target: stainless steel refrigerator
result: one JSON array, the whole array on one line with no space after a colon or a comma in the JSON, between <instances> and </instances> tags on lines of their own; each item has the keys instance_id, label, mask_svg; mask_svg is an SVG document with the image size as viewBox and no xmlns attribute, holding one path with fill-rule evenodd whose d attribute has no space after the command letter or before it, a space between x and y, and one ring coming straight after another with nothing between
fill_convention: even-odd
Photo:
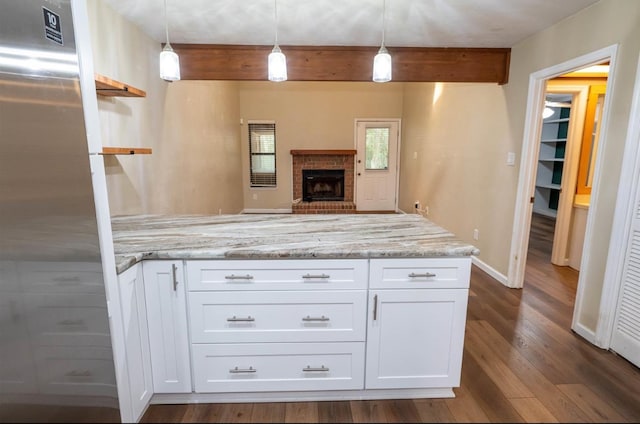
<instances>
[{"instance_id":1,"label":"stainless steel refrigerator","mask_svg":"<svg viewBox=\"0 0 640 424\"><path fill-rule=\"evenodd\" d=\"M0 422L32 421L83 421L87 422L120 421L120 415L105 282L104 261L109 253L103 248L111 231L107 211L96 198L96 178L101 182L100 197L107 193L99 174L104 172L98 150L89 143L85 110L88 99L96 93L83 92L82 65L88 60L77 47L81 42L74 31L73 0L0 0Z\"/></svg>"}]
</instances>

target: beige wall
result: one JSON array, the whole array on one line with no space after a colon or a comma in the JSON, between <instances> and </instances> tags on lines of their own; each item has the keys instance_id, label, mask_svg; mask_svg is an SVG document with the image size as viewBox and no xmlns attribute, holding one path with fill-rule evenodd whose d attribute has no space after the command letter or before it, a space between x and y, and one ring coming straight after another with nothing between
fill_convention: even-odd
<instances>
[{"instance_id":1,"label":"beige wall","mask_svg":"<svg viewBox=\"0 0 640 424\"><path fill-rule=\"evenodd\" d=\"M406 212L414 212L414 201L419 201L423 208L429 207L429 218L480 249L480 259L491 266L506 273L508 266L509 237L512 230L504 224L511 221L517 176L517 168L506 164L507 152L515 150L515 141L510 135L507 109L503 87L493 84L441 84L414 83L405 85L404 95L399 207ZM478 240L473 239L473 229L478 229Z\"/></svg>"},{"instance_id":2,"label":"beige wall","mask_svg":"<svg viewBox=\"0 0 640 424\"><path fill-rule=\"evenodd\" d=\"M291 177L291 149L355 149L355 118L400 118L402 114L402 104L403 84L396 83L380 84L375 83L321 82L294 82L276 83L266 82L239 82L240 115L244 123L241 129L244 197L244 208L248 210L277 209L291 209L292 196ZM259 188L251 189L249 185L248 132L246 123L251 120L271 120L276 122L277 145L276 149L277 189Z\"/></svg>"},{"instance_id":3,"label":"beige wall","mask_svg":"<svg viewBox=\"0 0 640 424\"><path fill-rule=\"evenodd\" d=\"M158 73L158 57L162 47L100 0L87 2L93 50L95 72L126 83L146 91L146 98L98 97L103 146L148 147L154 149L151 155L104 156L111 215L146 213L236 213L242 210L242 194L238 115L239 110L236 84L232 82L191 82L183 81L168 83L160 79Z\"/></svg>"}]
</instances>

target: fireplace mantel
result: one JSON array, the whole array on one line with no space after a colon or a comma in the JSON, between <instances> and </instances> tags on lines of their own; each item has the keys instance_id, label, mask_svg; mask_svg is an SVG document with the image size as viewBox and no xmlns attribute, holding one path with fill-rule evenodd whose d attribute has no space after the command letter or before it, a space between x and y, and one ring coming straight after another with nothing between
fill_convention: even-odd
<instances>
[{"instance_id":1,"label":"fireplace mantel","mask_svg":"<svg viewBox=\"0 0 640 424\"><path fill-rule=\"evenodd\" d=\"M357 151L355 150L349 150L345 149L337 150L316 150L310 149L312 150L291 150L290 152L292 156L309 155L348 155L352 156L356 155Z\"/></svg>"}]
</instances>

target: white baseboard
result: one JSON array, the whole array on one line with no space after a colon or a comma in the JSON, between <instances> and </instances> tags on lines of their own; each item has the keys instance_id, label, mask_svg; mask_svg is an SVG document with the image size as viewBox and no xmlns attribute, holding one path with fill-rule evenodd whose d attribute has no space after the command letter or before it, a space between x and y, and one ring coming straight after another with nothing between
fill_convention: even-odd
<instances>
[{"instance_id":1,"label":"white baseboard","mask_svg":"<svg viewBox=\"0 0 640 424\"><path fill-rule=\"evenodd\" d=\"M507 276L501 273L494 268L487 264L476 256L472 256L472 264L476 265L480 269L502 284L508 287L508 280Z\"/></svg>"},{"instance_id":2,"label":"white baseboard","mask_svg":"<svg viewBox=\"0 0 640 424\"><path fill-rule=\"evenodd\" d=\"M289 208L287 209L243 209L241 213L246 214L271 214L269 213L276 214L291 214L293 209Z\"/></svg>"}]
</instances>

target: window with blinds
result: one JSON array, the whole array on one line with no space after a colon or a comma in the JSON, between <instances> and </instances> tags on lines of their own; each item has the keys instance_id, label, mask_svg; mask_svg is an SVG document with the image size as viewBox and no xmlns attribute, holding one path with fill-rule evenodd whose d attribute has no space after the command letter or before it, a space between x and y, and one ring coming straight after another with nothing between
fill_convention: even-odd
<instances>
[{"instance_id":1,"label":"window with blinds","mask_svg":"<svg viewBox=\"0 0 640 424\"><path fill-rule=\"evenodd\" d=\"M250 183L251 187L276 187L276 146L275 123L248 123L249 137L250 173Z\"/></svg>"}]
</instances>

